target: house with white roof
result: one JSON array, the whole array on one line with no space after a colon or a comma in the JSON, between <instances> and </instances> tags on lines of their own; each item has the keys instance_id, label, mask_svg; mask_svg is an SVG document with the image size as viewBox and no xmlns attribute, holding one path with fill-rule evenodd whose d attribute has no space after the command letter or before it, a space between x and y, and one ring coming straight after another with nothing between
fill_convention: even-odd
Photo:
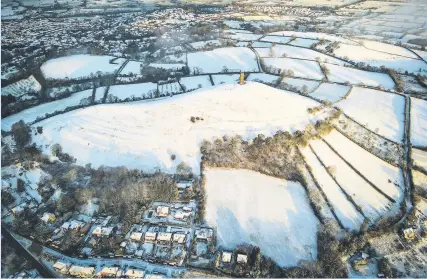
<instances>
[{"instance_id":1,"label":"house with white roof","mask_svg":"<svg viewBox=\"0 0 427 279\"><path fill-rule=\"evenodd\" d=\"M140 232L133 232L130 237L131 240L136 241L140 241L142 237L142 233Z\"/></svg>"},{"instance_id":2,"label":"house with white roof","mask_svg":"<svg viewBox=\"0 0 427 279\"><path fill-rule=\"evenodd\" d=\"M169 215L170 209L168 206L158 206L156 209L157 216L160 217L167 217Z\"/></svg>"},{"instance_id":3,"label":"house with white roof","mask_svg":"<svg viewBox=\"0 0 427 279\"><path fill-rule=\"evenodd\" d=\"M241 254L237 254L237 263L241 263L246 264L247 262L247 255Z\"/></svg>"},{"instance_id":4,"label":"house with white roof","mask_svg":"<svg viewBox=\"0 0 427 279\"><path fill-rule=\"evenodd\" d=\"M185 243L186 238L186 234L182 233L175 233L173 236L173 242L177 242L179 244Z\"/></svg>"},{"instance_id":5,"label":"house with white roof","mask_svg":"<svg viewBox=\"0 0 427 279\"><path fill-rule=\"evenodd\" d=\"M69 274L76 277L81 277L85 278L90 277L93 275L95 268L93 267L86 267L77 265L73 265L69 270Z\"/></svg>"},{"instance_id":6,"label":"house with white roof","mask_svg":"<svg viewBox=\"0 0 427 279\"><path fill-rule=\"evenodd\" d=\"M147 242L152 242L156 240L157 234L156 232L146 232L144 237L144 241Z\"/></svg>"},{"instance_id":7,"label":"house with white roof","mask_svg":"<svg viewBox=\"0 0 427 279\"><path fill-rule=\"evenodd\" d=\"M224 251L223 250L221 259L223 263L229 263L231 262L232 254L233 253L229 252Z\"/></svg>"},{"instance_id":8,"label":"house with white roof","mask_svg":"<svg viewBox=\"0 0 427 279\"><path fill-rule=\"evenodd\" d=\"M54 270L61 274L67 274L70 266L71 264L66 263L59 261L57 261L53 266Z\"/></svg>"},{"instance_id":9,"label":"house with white roof","mask_svg":"<svg viewBox=\"0 0 427 279\"><path fill-rule=\"evenodd\" d=\"M119 269L118 267L103 267L99 274L102 278L111 277L116 277L117 273L118 273Z\"/></svg>"},{"instance_id":10,"label":"house with white roof","mask_svg":"<svg viewBox=\"0 0 427 279\"><path fill-rule=\"evenodd\" d=\"M145 273L143 270L133 269L128 269L124 275L126 276L124 277L135 279L143 278Z\"/></svg>"},{"instance_id":11,"label":"house with white roof","mask_svg":"<svg viewBox=\"0 0 427 279\"><path fill-rule=\"evenodd\" d=\"M212 238L213 236L213 229L209 228L200 228L195 231L196 238L199 239L205 239L207 240Z\"/></svg>"},{"instance_id":12,"label":"house with white roof","mask_svg":"<svg viewBox=\"0 0 427 279\"><path fill-rule=\"evenodd\" d=\"M166 242L170 242L172 238L172 233L164 232L160 232L158 235L157 240L160 241Z\"/></svg>"}]
</instances>

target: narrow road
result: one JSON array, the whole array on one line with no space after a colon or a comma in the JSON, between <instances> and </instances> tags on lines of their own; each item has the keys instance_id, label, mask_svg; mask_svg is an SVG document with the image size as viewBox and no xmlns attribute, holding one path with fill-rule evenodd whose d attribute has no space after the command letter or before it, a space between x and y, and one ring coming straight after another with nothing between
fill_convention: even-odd
<instances>
[{"instance_id":1,"label":"narrow road","mask_svg":"<svg viewBox=\"0 0 427 279\"><path fill-rule=\"evenodd\" d=\"M7 241L9 245L11 245L18 252L20 256L28 260L36 269L39 273L39 274L45 278L55 278L55 277L48 269L44 267L45 266L27 250L14 238L6 228L2 225L1 227L2 235Z\"/></svg>"}]
</instances>

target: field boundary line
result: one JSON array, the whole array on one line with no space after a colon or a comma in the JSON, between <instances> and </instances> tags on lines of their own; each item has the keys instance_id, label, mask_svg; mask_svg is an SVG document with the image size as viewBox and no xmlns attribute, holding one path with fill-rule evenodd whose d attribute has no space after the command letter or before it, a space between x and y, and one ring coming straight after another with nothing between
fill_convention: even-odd
<instances>
[{"instance_id":1,"label":"field boundary line","mask_svg":"<svg viewBox=\"0 0 427 279\"><path fill-rule=\"evenodd\" d=\"M363 212L361 208L353 199L342 187L338 182L334 176L329 172L327 167L314 150L310 144L308 144L308 145L310 149L316 157L323 167L328 174L333 180L337 185L346 197L352 204L356 211L358 211L365 219L369 220Z\"/></svg>"},{"instance_id":2,"label":"field boundary line","mask_svg":"<svg viewBox=\"0 0 427 279\"><path fill-rule=\"evenodd\" d=\"M300 151L298 147L297 149L298 154L299 153L302 158L304 163L304 167L306 168L314 183L318 189L325 202L333 215L335 219L339 225L341 229L345 230L345 228L342 223L339 219L332 204L330 202L317 180L310 169L310 168L304 157ZM309 191L307 190L306 190L307 192ZM319 215L321 215L320 212Z\"/></svg>"},{"instance_id":3,"label":"field boundary line","mask_svg":"<svg viewBox=\"0 0 427 279\"><path fill-rule=\"evenodd\" d=\"M340 154L323 138L321 138L324 143L340 158L355 172L363 179L369 184L376 190L380 193L390 201L394 203L396 202L396 201L380 189L373 183L368 179L359 171L351 164Z\"/></svg>"}]
</instances>

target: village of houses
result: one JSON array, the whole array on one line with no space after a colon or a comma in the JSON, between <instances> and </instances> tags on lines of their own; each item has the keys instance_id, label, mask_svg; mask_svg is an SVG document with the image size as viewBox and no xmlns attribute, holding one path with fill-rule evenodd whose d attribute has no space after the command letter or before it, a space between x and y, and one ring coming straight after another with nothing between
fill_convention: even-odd
<instances>
[{"instance_id":1,"label":"village of houses","mask_svg":"<svg viewBox=\"0 0 427 279\"><path fill-rule=\"evenodd\" d=\"M187 202L178 201L173 203L155 202L141 212L141 221L137 224L133 224L129 231L123 231L123 224L116 222L114 216L77 214L60 224L53 213L47 212L40 216L40 222L45 225L57 227L51 236L45 243L41 257L41 261L54 275L60 277L97 278L164 278L177 276L184 271L184 267L204 268L209 267L219 258L221 264L230 265L233 261L237 264L245 265L248 260L248 255L231 251L216 251L216 244L215 229L204 226L196 226L194 219L197 208L197 203L194 199ZM69 255L60 249L61 242L68 241L67 237L76 240L79 244L77 254ZM119 237L123 240L117 245L108 246L110 250L99 250L100 242ZM181 199L184 191L192 182L186 181L177 184L179 195ZM13 208L10 213L17 216L23 211L18 208ZM34 236L30 236L31 242L40 243ZM25 271L16 275L25 278Z\"/></svg>"}]
</instances>

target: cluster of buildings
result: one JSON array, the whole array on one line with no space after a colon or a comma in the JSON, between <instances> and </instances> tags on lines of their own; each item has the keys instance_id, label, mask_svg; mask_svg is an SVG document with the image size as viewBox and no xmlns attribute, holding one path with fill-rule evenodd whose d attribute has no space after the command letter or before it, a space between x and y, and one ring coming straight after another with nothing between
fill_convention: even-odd
<instances>
[{"instance_id":1,"label":"cluster of buildings","mask_svg":"<svg viewBox=\"0 0 427 279\"><path fill-rule=\"evenodd\" d=\"M146 271L142 269L134 267L129 267L123 268L116 266L105 266L98 268L95 266L88 266L69 263L64 261L59 260L53 265L53 269L57 272L62 275L68 275L73 277L88 278L96 277L97 278L124 278L141 279L139 278L158 279L165 277L163 275L146 273Z\"/></svg>"}]
</instances>

